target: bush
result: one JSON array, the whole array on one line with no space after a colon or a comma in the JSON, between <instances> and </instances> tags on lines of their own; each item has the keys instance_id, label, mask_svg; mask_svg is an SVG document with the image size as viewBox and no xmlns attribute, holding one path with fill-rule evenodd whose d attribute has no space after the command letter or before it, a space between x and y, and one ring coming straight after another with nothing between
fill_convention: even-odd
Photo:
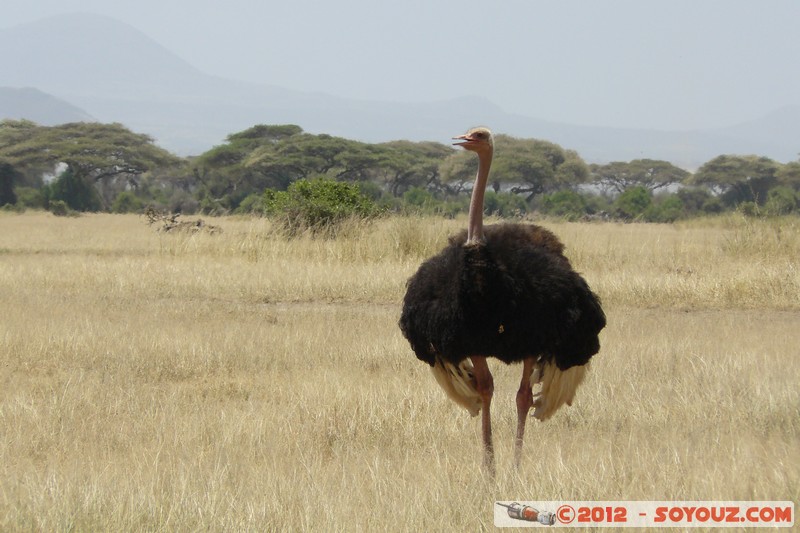
<instances>
[{"instance_id":1,"label":"bush","mask_svg":"<svg viewBox=\"0 0 800 533\"><path fill-rule=\"evenodd\" d=\"M21 213L25 212L26 208L20 204L16 204L6 203L0 207L0 211L14 213Z\"/></svg>"},{"instance_id":2,"label":"bush","mask_svg":"<svg viewBox=\"0 0 800 533\"><path fill-rule=\"evenodd\" d=\"M403 201L406 207L410 207L412 211L421 211L426 212L433 211L437 202L432 193L422 187L412 187L403 193Z\"/></svg>"},{"instance_id":3,"label":"bush","mask_svg":"<svg viewBox=\"0 0 800 533\"><path fill-rule=\"evenodd\" d=\"M541 201L541 207L543 212L549 215L560 217L573 221L581 219L588 211L588 204L586 198L577 192L570 190L563 190L543 197Z\"/></svg>"},{"instance_id":4,"label":"bush","mask_svg":"<svg viewBox=\"0 0 800 533\"><path fill-rule=\"evenodd\" d=\"M324 177L309 180L301 179L291 184L286 191L267 190L264 194L265 211L270 216L278 220L283 230L292 235L309 229L314 233L335 234L341 223L350 219L368 220L378 215L380 211L373 201L361 193L357 185L331 180Z\"/></svg>"},{"instance_id":5,"label":"bush","mask_svg":"<svg viewBox=\"0 0 800 533\"><path fill-rule=\"evenodd\" d=\"M114 213L136 213L141 212L144 207L144 202L131 191L124 191L118 194L112 203L111 210Z\"/></svg>"},{"instance_id":6,"label":"bush","mask_svg":"<svg viewBox=\"0 0 800 533\"><path fill-rule=\"evenodd\" d=\"M788 214L793 212L797 209L798 203L798 195L792 188L784 186L780 186L771 189L768 193L767 199L764 210L766 214L775 216Z\"/></svg>"},{"instance_id":7,"label":"bush","mask_svg":"<svg viewBox=\"0 0 800 533\"><path fill-rule=\"evenodd\" d=\"M49 210L53 215L58 216L70 216L74 213L63 200L54 200L49 203Z\"/></svg>"},{"instance_id":8,"label":"bush","mask_svg":"<svg viewBox=\"0 0 800 533\"><path fill-rule=\"evenodd\" d=\"M685 210L683 202L677 195L672 194L665 197L660 198L660 201L652 203L643 213L643 217L646 221L650 222L671 223L685 216Z\"/></svg>"},{"instance_id":9,"label":"bush","mask_svg":"<svg viewBox=\"0 0 800 533\"><path fill-rule=\"evenodd\" d=\"M708 189L696 187L686 187L678 190L676 195L682 201L684 211L687 216L692 216L700 214L715 214L720 213L724 210L724 206L719 197L713 195Z\"/></svg>"},{"instance_id":10,"label":"bush","mask_svg":"<svg viewBox=\"0 0 800 533\"><path fill-rule=\"evenodd\" d=\"M459 213L468 213L470 201L470 197L462 196L454 199L442 202L437 209L438 214L440 214L445 217L451 219L455 218Z\"/></svg>"},{"instance_id":11,"label":"bush","mask_svg":"<svg viewBox=\"0 0 800 533\"><path fill-rule=\"evenodd\" d=\"M58 201L63 201L68 208L77 211L91 211L93 212L101 210L101 203L100 198L94 186L75 174L68 168L54 181L49 185L48 190L49 202Z\"/></svg>"},{"instance_id":12,"label":"bush","mask_svg":"<svg viewBox=\"0 0 800 533\"><path fill-rule=\"evenodd\" d=\"M759 207L755 202L749 201L740 203L737 207L737 211L743 215L747 217L757 217L761 215Z\"/></svg>"},{"instance_id":13,"label":"bush","mask_svg":"<svg viewBox=\"0 0 800 533\"><path fill-rule=\"evenodd\" d=\"M721 213L725 210L724 206L722 202L718 197L712 196L702 204L702 212L709 214L716 214Z\"/></svg>"},{"instance_id":14,"label":"bush","mask_svg":"<svg viewBox=\"0 0 800 533\"><path fill-rule=\"evenodd\" d=\"M486 191L484 201L484 212L488 214L503 217L523 216L528 211L528 207L524 199L516 194L508 193L497 193L493 191Z\"/></svg>"},{"instance_id":15,"label":"bush","mask_svg":"<svg viewBox=\"0 0 800 533\"><path fill-rule=\"evenodd\" d=\"M684 208L688 213L695 214L701 212L705 203L713 197L713 196L708 189L696 187L686 187L678 190L676 194L683 204Z\"/></svg>"},{"instance_id":16,"label":"bush","mask_svg":"<svg viewBox=\"0 0 800 533\"><path fill-rule=\"evenodd\" d=\"M609 218L609 213L613 212L613 200L609 197L603 194L598 194L583 192L579 194L586 202L586 211L588 215L595 215L601 218Z\"/></svg>"},{"instance_id":17,"label":"bush","mask_svg":"<svg viewBox=\"0 0 800 533\"><path fill-rule=\"evenodd\" d=\"M45 207L45 198L42 189L38 189L31 187L19 187L16 189L17 201L17 205L19 206L36 209L41 209Z\"/></svg>"},{"instance_id":18,"label":"bush","mask_svg":"<svg viewBox=\"0 0 800 533\"><path fill-rule=\"evenodd\" d=\"M235 214L246 214L265 215L265 194L253 193L243 199L239 206L234 211Z\"/></svg>"},{"instance_id":19,"label":"bush","mask_svg":"<svg viewBox=\"0 0 800 533\"><path fill-rule=\"evenodd\" d=\"M468 212L470 200L469 196L461 195L455 196L449 200L438 199L432 192L422 187L412 187L405 192L400 200L387 201L387 197L381 198L380 205L386 206L386 210L400 211L406 214L417 214L438 215L453 219L458 214ZM486 211L489 212L487 201Z\"/></svg>"},{"instance_id":20,"label":"bush","mask_svg":"<svg viewBox=\"0 0 800 533\"><path fill-rule=\"evenodd\" d=\"M622 218L630 220L634 220L642 217L645 211L652 204L652 194L647 188L639 186L626 189L623 193L621 193L614 204L616 214Z\"/></svg>"},{"instance_id":21,"label":"bush","mask_svg":"<svg viewBox=\"0 0 800 533\"><path fill-rule=\"evenodd\" d=\"M372 200L376 202L380 201L384 195L384 192L381 187L377 183L369 181L365 181L361 182L358 182L358 188L361 194Z\"/></svg>"}]
</instances>

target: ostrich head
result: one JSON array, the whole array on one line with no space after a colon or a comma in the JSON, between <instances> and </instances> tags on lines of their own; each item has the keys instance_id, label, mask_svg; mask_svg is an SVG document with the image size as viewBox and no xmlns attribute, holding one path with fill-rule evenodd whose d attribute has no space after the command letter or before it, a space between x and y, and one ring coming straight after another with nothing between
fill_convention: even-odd
<instances>
[{"instance_id":1,"label":"ostrich head","mask_svg":"<svg viewBox=\"0 0 800 533\"><path fill-rule=\"evenodd\" d=\"M477 153L480 155L484 153L490 153L493 149L493 134L487 127L477 127L469 130L466 134L455 137L452 139L462 141L453 144Z\"/></svg>"}]
</instances>

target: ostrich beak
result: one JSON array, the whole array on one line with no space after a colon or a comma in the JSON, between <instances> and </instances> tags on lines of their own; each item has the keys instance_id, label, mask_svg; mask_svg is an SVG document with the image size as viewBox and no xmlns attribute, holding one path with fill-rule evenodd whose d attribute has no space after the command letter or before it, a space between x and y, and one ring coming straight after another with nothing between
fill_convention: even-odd
<instances>
[{"instance_id":1,"label":"ostrich beak","mask_svg":"<svg viewBox=\"0 0 800 533\"><path fill-rule=\"evenodd\" d=\"M452 144L455 146L465 146L474 142L475 140L467 134L465 134L455 137L451 138L454 140L462 140L462 142L458 142Z\"/></svg>"}]
</instances>

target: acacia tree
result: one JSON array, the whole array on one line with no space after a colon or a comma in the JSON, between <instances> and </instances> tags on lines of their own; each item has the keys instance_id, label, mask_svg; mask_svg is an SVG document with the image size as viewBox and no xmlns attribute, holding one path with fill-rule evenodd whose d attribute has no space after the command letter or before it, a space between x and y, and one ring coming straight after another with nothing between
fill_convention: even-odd
<instances>
[{"instance_id":1,"label":"acacia tree","mask_svg":"<svg viewBox=\"0 0 800 533\"><path fill-rule=\"evenodd\" d=\"M448 192L442 182L440 171L440 162L453 152L450 147L436 142L414 142L402 140L385 143L378 145L380 158L372 172L375 178L385 183L390 193L394 196L401 196L412 188L418 187L441 192Z\"/></svg>"},{"instance_id":2,"label":"acacia tree","mask_svg":"<svg viewBox=\"0 0 800 533\"><path fill-rule=\"evenodd\" d=\"M729 155L721 155L709 161L699 168L695 174L687 180L687 184L704 185L720 196L725 204L734 205L744 202L755 202L761 205L766 201L769 189L777 183L776 175L779 169L779 164L769 158L752 155L745 156Z\"/></svg>"},{"instance_id":3,"label":"acacia tree","mask_svg":"<svg viewBox=\"0 0 800 533\"><path fill-rule=\"evenodd\" d=\"M59 164L65 165L74 179L82 180L98 188L104 209L109 208L115 194L126 188L138 188L139 177L144 173L157 168L163 168L178 164L182 160L154 144L152 137L132 132L120 124L72 123L49 127L36 125L26 121L7 121L0 124L0 156L18 168L38 171L54 169Z\"/></svg>"},{"instance_id":4,"label":"acacia tree","mask_svg":"<svg viewBox=\"0 0 800 533\"><path fill-rule=\"evenodd\" d=\"M244 161L244 167L257 171L266 176L276 176L285 188L291 182L317 175L325 175L339 181L360 181L366 179L368 170L373 167L379 158L379 152L375 147L356 141L324 134L313 134L303 133L288 137L278 143L258 146Z\"/></svg>"},{"instance_id":5,"label":"acacia tree","mask_svg":"<svg viewBox=\"0 0 800 533\"><path fill-rule=\"evenodd\" d=\"M536 139L517 139L503 136L499 149L498 168L499 173L504 174L506 182L515 183L510 192L527 195L528 201L537 195L573 188L587 180L589 175L588 167L575 150L566 150L554 143Z\"/></svg>"},{"instance_id":6,"label":"acacia tree","mask_svg":"<svg viewBox=\"0 0 800 533\"><path fill-rule=\"evenodd\" d=\"M241 132L230 135L226 143L203 154L194 161L193 171L202 188L201 195L213 203L227 209L234 208L247 196L269 189L284 190L295 181L316 176L324 176L340 181L361 181L369 179L382 156L382 150L377 146L323 134L317 135L306 133L297 125L257 125Z\"/></svg>"},{"instance_id":7,"label":"acacia tree","mask_svg":"<svg viewBox=\"0 0 800 533\"><path fill-rule=\"evenodd\" d=\"M26 120L2 120L0 124L0 157L4 158L9 165L15 168L18 175L15 181L16 185L24 184L30 186L41 187L43 183L42 176L53 171L53 164L47 161L37 160L35 156L37 150L31 146L26 147L32 152L25 159L25 166L19 164L23 157L9 157L10 150L22 150L22 144L35 136L40 127L32 121Z\"/></svg>"},{"instance_id":8,"label":"acacia tree","mask_svg":"<svg viewBox=\"0 0 800 533\"><path fill-rule=\"evenodd\" d=\"M452 194L458 194L466 190L467 185L475 179L478 167L478 159L467 152L462 150L454 151L451 150L451 154L442 161L439 166L439 172L445 185ZM492 171L489 177L489 185L497 192L500 187L500 181L495 178L496 172Z\"/></svg>"},{"instance_id":9,"label":"acacia tree","mask_svg":"<svg viewBox=\"0 0 800 533\"><path fill-rule=\"evenodd\" d=\"M536 139L520 139L501 134L495 136L495 148L493 165L488 184L498 193L504 184L511 187L509 191L519 194L526 194L528 201L536 195L574 187L586 181L589 175L588 167L574 150L566 150L554 143ZM473 179L477 168L477 159L464 152L457 152L442 163L442 174L447 182L464 185Z\"/></svg>"},{"instance_id":10,"label":"acacia tree","mask_svg":"<svg viewBox=\"0 0 800 533\"><path fill-rule=\"evenodd\" d=\"M215 147L200 155L192 161L192 174L201 187L200 196L210 202L228 209L232 207L248 195L278 185L268 176L264 176L256 169L249 168L244 164L254 151L265 145L274 145L281 142L287 138L302 133L302 129L295 125L257 125L240 132L229 135L225 143Z\"/></svg>"},{"instance_id":11,"label":"acacia tree","mask_svg":"<svg viewBox=\"0 0 800 533\"><path fill-rule=\"evenodd\" d=\"M593 182L608 190L612 190L620 194L632 187L643 187L651 192L664 187L682 182L688 178L688 172L666 161L647 159L639 159L628 162L614 162L603 165L594 164L590 166Z\"/></svg>"}]
</instances>

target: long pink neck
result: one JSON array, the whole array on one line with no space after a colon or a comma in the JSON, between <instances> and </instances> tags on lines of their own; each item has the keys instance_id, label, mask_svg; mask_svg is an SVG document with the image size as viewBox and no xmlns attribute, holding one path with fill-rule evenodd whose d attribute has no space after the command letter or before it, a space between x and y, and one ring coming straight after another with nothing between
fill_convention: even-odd
<instances>
[{"instance_id":1,"label":"long pink neck","mask_svg":"<svg viewBox=\"0 0 800 533\"><path fill-rule=\"evenodd\" d=\"M479 162L479 166L472 192L471 201L469 211L469 218L467 238L467 244L472 244L483 241L484 237L483 228L483 221L484 199L493 154L490 148L487 152L478 152Z\"/></svg>"}]
</instances>

